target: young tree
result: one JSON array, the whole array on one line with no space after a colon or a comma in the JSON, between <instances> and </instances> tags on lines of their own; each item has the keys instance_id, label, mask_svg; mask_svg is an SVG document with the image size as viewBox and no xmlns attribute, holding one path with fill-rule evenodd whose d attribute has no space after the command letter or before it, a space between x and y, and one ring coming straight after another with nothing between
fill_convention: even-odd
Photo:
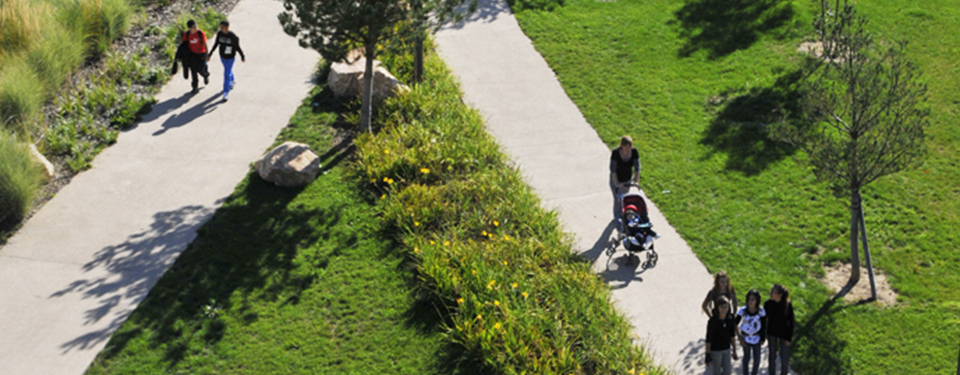
<instances>
[{"instance_id":1,"label":"young tree","mask_svg":"<svg viewBox=\"0 0 960 375\"><path fill-rule=\"evenodd\" d=\"M372 106L373 63L377 56L379 43L390 38L403 29L395 27L400 22L415 21L415 31L427 30L429 25L436 29L444 22L463 16L454 12L457 5L462 4L465 0L413 0L409 1L391 0L284 0L285 11L278 16L286 34L297 37L302 47L316 49L327 61L343 61L350 51L358 47L362 48L365 59L365 65L361 103L361 128L366 131L371 129Z\"/></svg>"},{"instance_id":2,"label":"young tree","mask_svg":"<svg viewBox=\"0 0 960 375\"><path fill-rule=\"evenodd\" d=\"M449 22L460 22L467 15L475 11L479 5L477 0L409 0L414 37L414 62L413 81L418 83L423 79L424 43L427 34L436 32L445 24ZM465 12L457 12L457 7L467 2L469 1L469 6Z\"/></svg>"},{"instance_id":3,"label":"young tree","mask_svg":"<svg viewBox=\"0 0 960 375\"><path fill-rule=\"evenodd\" d=\"M858 247L861 235L862 223L861 189L877 179L912 167L926 152L925 142L929 111L920 107L925 100L926 85L919 82L920 70L905 57L906 41L887 46L876 43L866 27L868 19L859 15L847 1L836 0L836 7L831 7L827 0L821 0L821 13L814 25L823 48L806 83L802 126L783 126L779 133L782 138L807 152L817 178L828 183L837 195L850 197L850 243L852 276L840 295L847 294L860 279L860 259ZM869 250L865 248L869 267ZM875 286L871 284L876 299Z\"/></svg>"},{"instance_id":4,"label":"young tree","mask_svg":"<svg viewBox=\"0 0 960 375\"><path fill-rule=\"evenodd\" d=\"M379 42L388 37L396 23L403 20L408 14L408 7L403 2L392 0L284 0L285 11L278 16L286 34L297 37L302 47L315 49L328 61L342 61L353 48L362 47L366 61L361 101L361 127L365 132L371 129L373 73L373 63L377 55Z\"/></svg>"}]
</instances>

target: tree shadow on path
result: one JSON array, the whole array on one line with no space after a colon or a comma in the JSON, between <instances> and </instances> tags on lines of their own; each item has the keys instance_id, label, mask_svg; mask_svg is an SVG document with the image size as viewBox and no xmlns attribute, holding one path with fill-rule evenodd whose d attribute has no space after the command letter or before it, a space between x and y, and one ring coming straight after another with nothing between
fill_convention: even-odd
<instances>
[{"instance_id":1,"label":"tree shadow on path","mask_svg":"<svg viewBox=\"0 0 960 375\"><path fill-rule=\"evenodd\" d=\"M726 169L740 172L749 176L757 175L771 165L795 153L798 148L773 138L770 132L771 126L784 121L798 121L802 97L797 85L803 78L803 72L798 70L782 75L771 87L755 88L738 96L728 99L732 94L728 92L721 93L710 100L709 107L721 107L702 136L700 144L708 146L712 149L702 158L707 159L718 153L727 154Z\"/></svg>"},{"instance_id":2,"label":"tree shadow on path","mask_svg":"<svg viewBox=\"0 0 960 375\"><path fill-rule=\"evenodd\" d=\"M689 0L682 8L675 13L676 18L668 24L680 26L680 37L686 41L677 54L681 57L688 57L700 50L707 50L709 59L717 59L728 55L739 50L747 49L760 39L763 34L771 32L780 28L793 18L795 11L790 1L780 0Z\"/></svg>"},{"instance_id":3,"label":"tree shadow on path","mask_svg":"<svg viewBox=\"0 0 960 375\"><path fill-rule=\"evenodd\" d=\"M284 299L283 303L298 304L300 293L314 283L317 273L301 274L296 271L295 258L300 247L316 242L325 235L314 228L329 226L341 220L341 207L324 210L287 207L303 189L279 188L251 174L247 180L197 232L197 237L167 271L163 273L175 256L157 260L154 253L145 252L138 256L121 259L115 267L135 269L126 263L142 264L155 270L149 277L131 272L132 283L139 283L140 299L149 289L149 294L132 314L127 324L123 324L128 312L119 314L111 329L82 336L64 345L68 347L86 345L95 340L110 340L98 360L106 360L119 355L132 340L144 337L152 349L160 352L170 369L188 356L189 349L198 340L211 347L223 338L227 325L217 312L224 310L238 311L244 322L250 324L259 319L250 306L266 301ZM116 250L107 250L98 262L113 262L110 254ZM189 243L188 237L175 242ZM111 339L109 334L119 328ZM238 300L233 295L244 296Z\"/></svg>"}]
</instances>

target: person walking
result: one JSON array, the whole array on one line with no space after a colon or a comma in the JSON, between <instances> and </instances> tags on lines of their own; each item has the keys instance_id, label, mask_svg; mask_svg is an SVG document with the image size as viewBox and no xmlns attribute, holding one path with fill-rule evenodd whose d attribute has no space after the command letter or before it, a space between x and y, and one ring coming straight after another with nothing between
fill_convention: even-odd
<instances>
[{"instance_id":1,"label":"person walking","mask_svg":"<svg viewBox=\"0 0 960 375\"><path fill-rule=\"evenodd\" d=\"M620 146L612 150L609 169L611 174L610 184L614 197L614 218L619 217L620 213L619 201L620 195L627 193L629 190L629 185L638 183L640 172L640 163L638 150L634 148L632 138L628 135L621 136Z\"/></svg>"},{"instance_id":2,"label":"person walking","mask_svg":"<svg viewBox=\"0 0 960 375\"><path fill-rule=\"evenodd\" d=\"M215 37L215 43L211 50L218 50L224 68L223 99L224 102L228 101L228 95L235 84L235 77L232 71L236 54L239 53L242 62L245 62L245 55L241 48L238 36L230 30L230 23L226 20L222 20L219 25L220 29ZM209 61L212 56L208 55L206 60Z\"/></svg>"},{"instance_id":3,"label":"person walking","mask_svg":"<svg viewBox=\"0 0 960 375\"><path fill-rule=\"evenodd\" d=\"M716 274L713 287L706 296L702 304L702 311L709 316L713 316L716 310L715 302L719 297L724 296L730 301L732 307L731 312L734 312L738 310L737 298L736 295L735 290L726 271L721 270Z\"/></svg>"},{"instance_id":4,"label":"person walking","mask_svg":"<svg viewBox=\"0 0 960 375\"><path fill-rule=\"evenodd\" d=\"M780 364L780 374L785 375L789 374L789 363L790 349L795 323L794 312L787 288L780 284L774 284L770 292L770 299L765 302L763 306L767 316L767 334L769 345L769 374L774 375L779 357Z\"/></svg>"},{"instance_id":5,"label":"person walking","mask_svg":"<svg viewBox=\"0 0 960 375\"><path fill-rule=\"evenodd\" d=\"M761 297L759 292L755 288L747 292L745 306L740 308L736 314L736 318L739 328L737 332L744 350L743 361L743 375L758 375L761 353L761 349L766 339L766 312L764 308L760 306ZM752 372L749 369L751 362L751 357L753 361Z\"/></svg>"},{"instance_id":6,"label":"person walking","mask_svg":"<svg viewBox=\"0 0 960 375\"><path fill-rule=\"evenodd\" d=\"M199 84L198 79L198 75L202 76L204 81L204 85L209 84L209 74L206 69L207 45L207 39L205 33L199 29L195 21L191 19L187 23L188 31L183 34L181 42L187 44L187 53L184 59L191 72L192 82L191 80L192 89L192 93L197 93Z\"/></svg>"},{"instance_id":7,"label":"person walking","mask_svg":"<svg viewBox=\"0 0 960 375\"><path fill-rule=\"evenodd\" d=\"M705 363L714 375L732 375L732 363L731 358L736 361L738 358L736 346L736 324L731 313L731 304L729 298L722 296L716 300L717 313L709 319L707 327L705 350L706 354L705 359Z\"/></svg>"}]
</instances>

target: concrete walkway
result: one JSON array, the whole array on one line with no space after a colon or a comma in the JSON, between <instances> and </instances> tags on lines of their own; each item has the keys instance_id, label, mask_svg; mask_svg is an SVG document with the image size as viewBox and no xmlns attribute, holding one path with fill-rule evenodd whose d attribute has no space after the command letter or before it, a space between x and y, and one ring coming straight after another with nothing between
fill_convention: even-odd
<instances>
[{"instance_id":1,"label":"concrete walkway","mask_svg":"<svg viewBox=\"0 0 960 375\"><path fill-rule=\"evenodd\" d=\"M654 228L662 237L655 243L661 258L655 268L644 270L624 265L622 247L611 257L606 254L616 233L612 210L613 198L608 184L610 151L566 94L550 68L521 30L506 4L501 0L480 0L480 10L464 23L446 27L437 36L440 54L459 78L468 103L481 111L487 122L488 129L520 168L526 180L541 195L545 206L558 211L566 230L575 234L577 249L595 263L595 269L610 285L616 304L633 324L643 346L653 352L658 363L679 374L702 374L706 318L699 306L712 284L712 278L690 248L654 205L650 205ZM652 163L656 160L643 160L641 149L641 162ZM659 192L650 192L654 199Z\"/></svg>"},{"instance_id":2,"label":"concrete walkway","mask_svg":"<svg viewBox=\"0 0 960 375\"><path fill-rule=\"evenodd\" d=\"M284 34L276 17L283 9L281 2L268 0L242 0L229 17L247 55L247 63L236 62L237 86L228 103L220 103L223 70L217 57L211 60L211 84L194 96L186 95L191 86L178 75L157 96L159 102L139 126L120 135L119 142L96 157L91 170L81 173L20 230L0 252L0 374L70 375L83 373L100 350L195 235L196 230L245 177L251 163L271 145L311 87L310 78L319 55L299 47L295 39Z\"/></svg>"}]
</instances>

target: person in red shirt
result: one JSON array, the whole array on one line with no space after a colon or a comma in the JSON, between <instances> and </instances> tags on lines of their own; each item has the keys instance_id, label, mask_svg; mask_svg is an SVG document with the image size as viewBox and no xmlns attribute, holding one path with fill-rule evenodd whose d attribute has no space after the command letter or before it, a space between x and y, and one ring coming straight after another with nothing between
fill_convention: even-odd
<instances>
[{"instance_id":1,"label":"person in red shirt","mask_svg":"<svg viewBox=\"0 0 960 375\"><path fill-rule=\"evenodd\" d=\"M205 85L209 83L209 74L206 69L207 45L207 40L204 32L198 28L196 22L192 19L187 22L188 31L183 34L181 42L187 44L187 55L185 59L185 69L191 70L193 94L198 91L198 74L203 77Z\"/></svg>"}]
</instances>

